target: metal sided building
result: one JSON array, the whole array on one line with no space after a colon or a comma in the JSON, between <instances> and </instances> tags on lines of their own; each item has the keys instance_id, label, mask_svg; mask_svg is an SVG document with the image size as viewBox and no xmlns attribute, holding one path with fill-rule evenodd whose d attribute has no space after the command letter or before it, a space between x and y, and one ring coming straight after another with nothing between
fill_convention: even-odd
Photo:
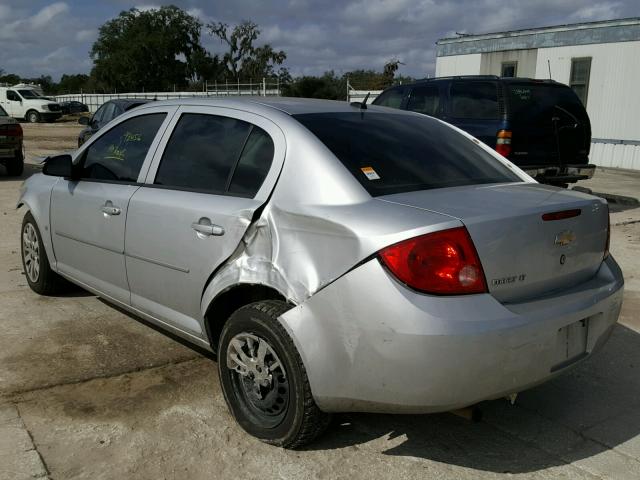
<instances>
[{"instance_id":1,"label":"metal sided building","mask_svg":"<svg viewBox=\"0 0 640 480\"><path fill-rule=\"evenodd\" d=\"M513 76L555 80L571 86L586 105L592 126L591 163L603 166L640 170L640 18L594 22L447 38L439 40L437 44L436 76L477 75Z\"/></svg>"}]
</instances>

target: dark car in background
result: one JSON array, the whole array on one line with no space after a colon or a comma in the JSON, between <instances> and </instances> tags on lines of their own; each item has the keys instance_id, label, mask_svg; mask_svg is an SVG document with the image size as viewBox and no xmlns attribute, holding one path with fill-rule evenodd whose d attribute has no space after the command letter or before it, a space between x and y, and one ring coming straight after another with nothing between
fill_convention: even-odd
<instances>
[{"instance_id":1,"label":"dark car in background","mask_svg":"<svg viewBox=\"0 0 640 480\"><path fill-rule=\"evenodd\" d=\"M439 118L469 133L500 153L540 182L563 186L580 180L592 178L596 166L588 164L591 139L590 121L585 108L571 88L555 81L491 76L463 76L428 79L411 84L395 86L386 90L375 99L373 104L408 110Z\"/></svg>"},{"instance_id":2,"label":"dark car in background","mask_svg":"<svg viewBox=\"0 0 640 480\"><path fill-rule=\"evenodd\" d=\"M64 101L59 103L61 110L62 114L65 115L74 114L78 113L89 112L89 109L87 105L78 101Z\"/></svg>"},{"instance_id":3,"label":"dark car in background","mask_svg":"<svg viewBox=\"0 0 640 480\"><path fill-rule=\"evenodd\" d=\"M24 166L23 143L23 131L17 120L9 116L4 109L0 106L0 165L4 166L9 176L18 176L22 174Z\"/></svg>"},{"instance_id":4,"label":"dark car in background","mask_svg":"<svg viewBox=\"0 0 640 480\"><path fill-rule=\"evenodd\" d=\"M92 135L109 122L120 115L136 107L149 102L151 100L141 99L116 99L108 101L101 105L92 117L82 117L77 121L87 127L81 131L78 137L78 147L85 143Z\"/></svg>"}]
</instances>

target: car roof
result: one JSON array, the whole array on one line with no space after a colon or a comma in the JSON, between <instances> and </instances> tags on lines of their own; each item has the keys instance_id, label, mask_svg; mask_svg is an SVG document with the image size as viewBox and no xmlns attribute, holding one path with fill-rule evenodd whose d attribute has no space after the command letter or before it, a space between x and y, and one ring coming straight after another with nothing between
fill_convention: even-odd
<instances>
[{"instance_id":1,"label":"car roof","mask_svg":"<svg viewBox=\"0 0 640 480\"><path fill-rule=\"evenodd\" d=\"M462 75L458 76L447 76L421 79L414 82L401 85L397 85L389 88L399 88L405 86L417 86L423 84L432 82L456 80L457 81L476 81L480 80L487 81L498 81L508 83L525 83L548 84L562 85L554 80L548 79L536 79L525 77L501 77L493 75Z\"/></svg>"},{"instance_id":2,"label":"car roof","mask_svg":"<svg viewBox=\"0 0 640 480\"><path fill-rule=\"evenodd\" d=\"M219 98L197 97L157 101L153 102L153 106L174 105L214 106L256 111L267 109L274 109L289 115L295 115L313 113L359 112L359 104L352 105L346 101L340 101L291 97L259 97L247 96L245 97ZM403 111L367 104L367 108L374 111L391 114L399 114Z\"/></svg>"},{"instance_id":3,"label":"car roof","mask_svg":"<svg viewBox=\"0 0 640 480\"><path fill-rule=\"evenodd\" d=\"M133 98L135 99L113 99L106 102L104 103L113 103L117 105L118 106L125 108L129 105L134 104L140 105L143 104L150 102L152 100L146 99L137 99Z\"/></svg>"}]
</instances>

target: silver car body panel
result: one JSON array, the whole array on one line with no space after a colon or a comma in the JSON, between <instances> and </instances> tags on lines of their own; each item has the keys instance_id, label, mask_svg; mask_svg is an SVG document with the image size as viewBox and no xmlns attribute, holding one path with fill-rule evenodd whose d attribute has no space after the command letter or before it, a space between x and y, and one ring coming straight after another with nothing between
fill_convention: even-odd
<instances>
[{"instance_id":1,"label":"silver car body panel","mask_svg":"<svg viewBox=\"0 0 640 480\"><path fill-rule=\"evenodd\" d=\"M327 411L437 411L520 390L551 377L571 358L563 358L558 332L584 319L589 328L582 353L587 355L603 342L619 313L623 280L612 256L602 263L604 209L600 199L541 186L511 163L464 132L456 130L516 173L521 183L450 188L372 198L326 146L290 115L304 113L355 111L348 103L291 99L261 99L201 99L154 102L125 113L93 137L73 157L77 163L84 150L118 122L163 108L171 112L152 146L128 204L124 242L120 250L128 279L130 298L117 289L110 291L89 276L81 280L77 272L61 272L67 277L128 310L199 345L210 348L204 323L210 306L220 294L238 285L267 285L296 306L279 318L301 353L318 404ZM526 286L480 295L442 297L420 294L399 283L375 258L379 249L414 236L465 225L471 233L488 275L502 275L508 267L496 256L501 250L513 261L528 247L521 242L535 227L530 223L520 232L518 212L533 214L578 206L598 210L574 223L550 222L561 231L573 226L580 241L571 246L592 274L575 277L571 286L568 278L528 298ZM198 193L152 186L163 151L180 114L187 111L233 116L261 126L273 138L276 152L270 172L254 199ZM56 180L36 174L27 181L20 201L36 211L39 226L48 225L48 202ZM224 229L226 234L200 238L191 225L202 217ZM398 115L422 115L374 106L367 111ZM512 243L494 232L502 231L518 240ZM561 247L549 246L555 260ZM55 247L49 257L55 270ZM601 257L593 268L596 249Z\"/></svg>"},{"instance_id":2,"label":"silver car body panel","mask_svg":"<svg viewBox=\"0 0 640 480\"><path fill-rule=\"evenodd\" d=\"M435 297L414 292L399 283L374 259L352 271L303 303L282 315L281 320L294 340L303 359L316 403L325 411L353 411L407 413L425 413L451 410L524 390L548 379L596 351L605 341L618 317L622 301L622 277L618 265L609 257L592 280L556 295L506 307L488 294L459 297ZM564 329L583 320L587 322L587 338L580 351L568 358Z\"/></svg>"}]
</instances>

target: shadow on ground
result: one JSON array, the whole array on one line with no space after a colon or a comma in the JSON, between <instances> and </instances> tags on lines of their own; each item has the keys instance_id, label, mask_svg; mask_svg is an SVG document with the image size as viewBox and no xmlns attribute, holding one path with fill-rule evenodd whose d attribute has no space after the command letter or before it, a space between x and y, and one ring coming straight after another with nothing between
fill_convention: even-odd
<instances>
[{"instance_id":1,"label":"shadow on ground","mask_svg":"<svg viewBox=\"0 0 640 480\"><path fill-rule=\"evenodd\" d=\"M21 181L25 180L35 173L40 173L42 169L42 165L27 164L27 162L24 166L24 170L21 176L9 176L4 166L0 165L0 182L7 181Z\"/></svg>"},{"instance_id":2,"label":"shadow on ground","mask_svg":"<svg viewBox=\"0 0 640 480\"><path fill-rule=\"evenodd\" d=\"M640 334L623 326L617 326L609 342L602 351L572 371L546 384L521 394L515 406L511 406L503 399L480 404L485 419L476 424L450 414L394 416L390 415L344 414L337 416L332 427L310 450L322 450L356 446L366 449L366 444L382 437L390 438L401 437L395 446L385 451L386 455L422 458L453 465L499 473L527 473L581 460L601 453L637 437L640 433L640 346Z\"/></svg>"}]
</instances>

